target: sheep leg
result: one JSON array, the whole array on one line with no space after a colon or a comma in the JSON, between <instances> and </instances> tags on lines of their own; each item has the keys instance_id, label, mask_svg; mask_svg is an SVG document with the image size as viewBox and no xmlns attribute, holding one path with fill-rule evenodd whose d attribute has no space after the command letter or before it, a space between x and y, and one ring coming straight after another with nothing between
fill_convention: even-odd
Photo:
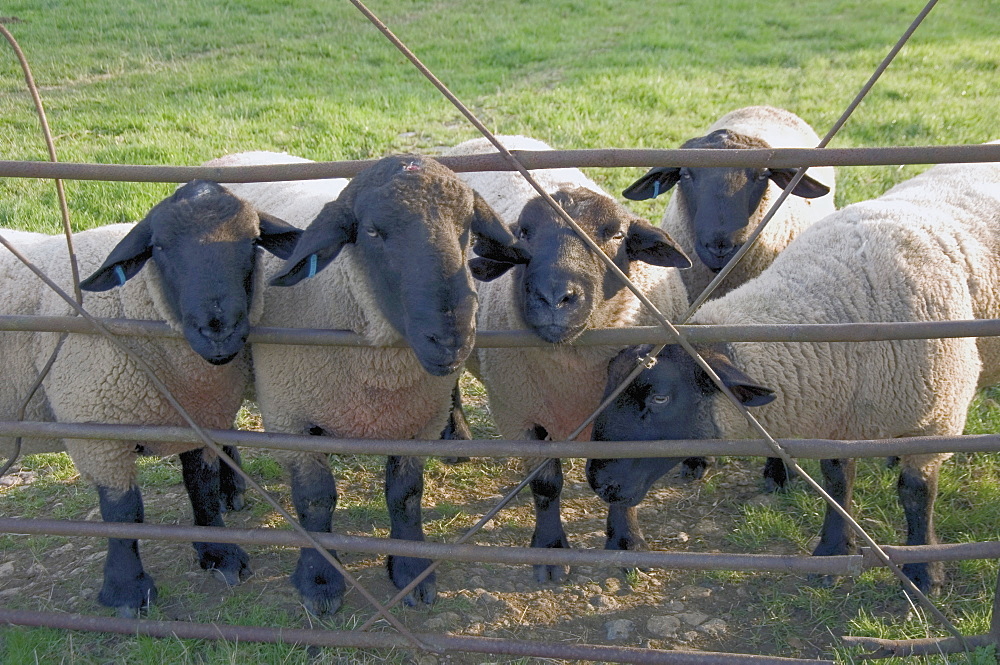
<instances>
[{"instance_id":1,"label":"sheep leg","mask_svg":"<svg viewBox=\"0 0 1000 665\"><path fill-rule=\"evenodd\" d=\"M297 457L291 468L292 499L302 526L308 531L325 533L331 531L332 515L337 499L336 485L325 455L319 454L310 454ZM302 601L308 612L317 616L335 613L342 603L345 587L343 576L315 548L302 548L296 568L290 579L302 597ZM331 549L330 554L337 555Z\"/></svg>"},{"instance_id":2,"label":"sheep leg","mask_svg":"<svg viewBox=\"0 0 1000 665\"><path fill-rule=\"evenodd\" d=\"M220 467L220 492L221 508L223 512L232 511L239 511L246 507L245 496L246 484L244 478L240 475L226 463L222 463ZM237 465L241 465L241 455L237 447L231 446L223 446L223 452L231 458Z\"/></svg>"},{"instance_id":3,"label":"sheep leg","mask_svg":"<svg viewBox=\"0 0 1000 665\"><path fill-rule=\"evenodd\" d=\"M416 457L388 456L385 468L385 494L391 525L390 538L420 541L425 540L422 525L421 502L424 484L423 479L423 459ZM430 559L389 555L387 565L390 578L397 588L404 588L431 564ZM432 573L404 598L404 603L412 607L419 603L432 604L436 593L436 575Z\"/></svg>"},{"instance_id":4,"label":"sheep leg","mask_svg":"<svg viewBox=\"0 0 1000 665\"><path fill-rule=\"evenodd\" d=\"M458 382L456 381L452 394L452 402L448 422L440 437L444 440L472 440L473 436L462 405L462 398ZM441 461L447 464L457 464L469 461L470 457L458 456L452 457L442 457Z\"/></svg>"},{"instance_id":5,"label":"sheep leg","mask_svg":"<svg viewBox=\"0 0 1000 665\"><path fill-rule=\"evenodd\" d=\"M637 516L637 506L624 507L620 504L609 504L606 526L607 539L604 549L609 550L642 551L648 550L648 546L644 538Z\"/></svg>"},{"instance_id":6,"label":"sheep leg","mask_svg":"<svg viewBox=\"0 0 1000 665\"><path fill-rule=\"evenodd\" d=\"M220 492L221 476L220 459L214 453L208 454L207 449L195 449L180 454L184 483L192 505L195 525L221 527L225 526L221 513ZM206 542L194 542L193 546L197 552L201 568L218 573L229 586L235 586L252 575L247 553L238 545Z\"/></svg>"},{"instance_id":7,"label":"sheep leg","mask_svg":"<svg viewBox=\"0 0 1000 665\"><path fill-rule=\"evenodd\" d=\"M690 457L684 460L681 467L681 478L687 480L697 480L702 479L710 468L715 465L715 457L697 456L699 457Z\"/></svg>"},{"instance_id":8,"label":"sheep leg","mask_svg":"<svg viewBox=\"0 0 1000 665\"><path fill-rule=\"evenodd\" d=\"M548 459L543 469L530 483L535 507L535 527L530 546L542 548L569 548L569 543L562 524L560 512L560 497L563 485L563 474L560 459ZM569 566L537 564L533 566L536 581L542 583L550 581L559 583L569 572Z\"/></svg>"},{"instance_id":9,"label":"sheep leg","mask_svg":"<svg viewBox=\"0 0 1000 665\"><path fill-rule=\"evenodd\" d=\"M788 482L788 471L782 459L778 458L769 457L766 461L762 474L764 481L764 493L773 493L781 490L785 488Z\"/></svg>"},{"instance_id":10,"label":"sheep leg","mask_svg":"<svg viewBox=\"0 0 1000 665\"><path fill-rule=\"evenodd\" d=\"M104 582L97 598L101 604L116 609L119 616L126 618L135 618L142 609L152 604L158 595L152 577L146 574L141 563L137 540L110 538L108 542L108 547L104 570ZM102 518L105 522L142 523L144 519L142 496L138 487L134 485L127 490L119 490L98 484L97 489L99 495Z\"/></svg>"},{"instance_id":11,"label":"sheep leg","mask_svg":"<svg viewBox=\"0 0 1000 665\"><path fill-rule=\"evenodd\" d=\"M938 476L940 460L922 466L914 465L911 458L904 457L897 485L898 496L906 517L907 527L907 545L925 545L937 543L933 519L933 508L937 492ZM937 593L943 585L944 571L942 562L905 563L902 570L913 583L924 593Z\"/></svg>"},{"instance_id":12,"label":"sheep leg","mask_svg":"<svg viewBox=\"0 0 1000 665\"><path fill-rule=\"evenodd\" d=\"M850 513L856 466L855 459L823 459L821 463L825 489L837 503ZM853 531L842 517L828 505L826 510L819 543L813 552L814 556L845 555L852 553L855 548ZM833 585L836 581L836 576L816 576L812 579L824 586Z\"/></svg>"}]
</instances>

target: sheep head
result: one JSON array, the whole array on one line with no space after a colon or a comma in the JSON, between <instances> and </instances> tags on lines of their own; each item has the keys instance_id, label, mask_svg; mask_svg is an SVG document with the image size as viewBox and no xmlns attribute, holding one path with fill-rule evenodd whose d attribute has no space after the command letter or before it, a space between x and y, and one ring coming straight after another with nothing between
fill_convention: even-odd
<instances>
[{"instance_id":1,"label":"sheep head","mask_svg":"<svg viewBox=\"0 0 1000 665\"><path fill-rule=\"evenodd\" d=\"M192 349L210 363L220 365L231 361L245 345L250 325L250 313L254 292L257 246L281 257L288 257L302 231L276 218L256 211L217 183L197 180L184 185L154 207L115 247L100 268L80 284L85 291L103 291L122 286L139 272L148 259L152 258L159 274L160 287L170 311L163 314L179 325Z\"/></svg>"},{"instance_id":2,"label":"sheep head","mask_svg":"<svg viewBox=\"0 0 1000 665\"><path fill-rule=\"evenodd\" d=\"M712 411L722 394L707 375L679 345L668 345L659 354L654 365L643 370L594 421L591 439L610 441L703 439L720 437ZM588 480L595 492L606 502L634 506L642 500L652 484L685 458L617 458L588 460L586 468ZM725 346L700 346L698 351L721 380L746 407L766 405L775 399L774 391L755 382L734 365ZM605 398L617 387L651 349L650 344L626 348L610 362Z\"/></svg>"},{"instance_id":3,"label":"sheep head","mask_svg":"<svg viewBox=\"0 0 1000 665\"><path fill-rule=\"evenodd\" d=\"M292 257L271 281L274 286L291 286L317 273L332 262L346 246L351 246L354 260L375 297L378 310L411 347L426 371L439 377L457 371L471 352L475 334L476 295L465 259L472 232L498 247L513 248L516 240L484 200L447 168L432 159L411 155L385 157L355 177L336 201L327 204L306 230Z\"/></svg>"},{"instance_id":4,"label":"sheep head","mask_svg":"<svg viewBox=\"0 0 1000 665\"><path fill-rule=\"evenodd\" d=\"M728 167L660 167L652 169L622 192L626 199L639 200L653 198L679 184L685 214L691 225L697 255L707 267L714 271L720 271L746 241L753 229L766 212L773 198L764 199L770 182L783 189L795 174L795 168L773 168L769 169ZM681 149L767 149L772 146L761 139L721 128L705 136L692 139L682 145ZM792 195L807 198L816 198L829 194L830 188L806 174L792 191Z\"/></svg>"},{"instance_id":5,"label":"sheep head","mask_svg":"<svg viewBox=\"0 0 1000 665\"><path fill-rule=\"evenodd\" d=\"M611 300L625 289L625 285L540 196L527 203L512 230L519 243L516 253L499 251L480 240L473 249L481 257L472 260L473 275L482 280L494 279L514 267L519 266L514 275L516 304L523 321L541 338L552 343L569 342L586 329L614 325ZM632 262L639 261L663 267L690 268L690 261L667 233L631 213L608 197L584 188L566 188L553 193L553 198L628 276Z\"/></svg>"}]
</instances>

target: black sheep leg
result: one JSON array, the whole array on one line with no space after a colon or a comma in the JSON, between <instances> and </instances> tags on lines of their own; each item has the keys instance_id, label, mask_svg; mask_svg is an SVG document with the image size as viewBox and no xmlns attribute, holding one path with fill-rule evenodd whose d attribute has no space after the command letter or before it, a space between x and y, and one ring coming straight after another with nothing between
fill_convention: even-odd
<instances>
[{"instance_id":1,"label":"black sheep leg","mask_svg":"<svg viewBox=\"0 0 1000 665\"><path fill-rule=\"evenodd\" d=\"M897 487L899 499L904 510L907 524L907 545L928 545L937 543L933 519L933 508L937 492L938 468L935 464L932 468L922 469L904 465L900 473ZM909 579L925 594L939 592L944 580L943 562L906 563L902 569Z\"/></svg>"},{"instance_id":2,"label":"black sheep leg","mask_svg":"<svg viewBox=\"0 0 1000 665\"><path fill-rule=\"evenodd\" d=\"M108 542L103 585L98 597L99 602L106 606L115 608L120 616L133 619L144 608L152 604L158 595L152 578L144 572L140 557L137 540L110 538ZM136 486L124 491L97 485L102 519L106 522L143 523L144 515L141 492Z\"/></svg>"},{"instance_id":3,"label":"black sheep leg","mask_svg":"<svg viewBox=\"0 0 1000 665\"><path fill-rule=\"evenodd\" d=\"M220 492L220 460L214 454L210 456L210 461L206 461L204 449L196 449L180 454L184 483L192 505L195 525L221 527L225 526L221 513ZM217 571L229 586L235 586L252 575L249 565L249 557L241 547L231 544L204 542L194 542L193 546L197 552L201 569Z\"/></svg>"},{"instance_id":4,"label":"black sheep leg","mask_svg":"<svg viewBox=\"0 0 1000 665\"><path fill-rule=\"evenodd\" d=\"M563 474L560 459L549 459L544 463L545 467L530 484L535 508L535 529L530 543L531 547L548 548L569 548L569 543L562 524L560 510L560 497L563 485ZM550 581L559 582L569 573L569 567L560 565L539 565L533 566L536 581L541 583Z\"/></svg>"},{"instance_id":5,"label":"black sheep leg","mask_svg":"<svg viewBox=\"0 0 1000 665\"><path fill-rule=\"evenodd\" d=\"M689 480L698 480L703 478L708 469L715 465L715 457L699 456L686 458L681 465L681 478Z\"/></svg>"},{"instance_id":6,"label":"black sheep leg","mask_svg":"<svg viewBox=\"0 0 1000 665\"><path fill-rule=\"evenodd\" d=\"M606 528L607 539L604 549L609 550L642 551L647 550L648 546L644 538L637 516L637 506L626 507L620 504L610 504L607 517Z\"/></svg>"},{"instance_id":7,"label":"black sheep leg","mask_svg":"<svg viewBox=\"0 0 1000 665\"><path fill-rule=\"evenodd\" d=\"M819 543L813 553L814 556L844 555L852 553L855 549L855 534L844 518L831 507L827 505ZM854 459L823 459L821 463L825 489L837 503L850 514L856 465ZM826 586L835 583L835 578L830 576L820 576L815 578Z\"/></svg>"},{"instance_id":8,"label":"black sheep leg","mask_svg":"<svg viewBox=\"0 0 1000 665\"><path fill-rule=\"evenodd\" d=\"M292 467L291 481L292 499L302 526L309 532L329 533L332 526L332 515L337 499L336 485L325 455L310 455L298 460ZM343 575L314 548L301 548L296 568L291 577L292 583L300 593L304 605L309 612L318 616L336 612L341 606L345 589ZM337 555L331 549L330 554Z\"/></svg>"},{"instance_id":9,"label":"black sheep leg","mask_svg":"<svg viewBox=\"0 0 1000 665\"><path fill-rule=\"evenodd\" d=\"M472 440L473 436L462 405L462 397L457 380L452 392L452 404L449 413L449 420L440 438L444 440ZM454 456L450 457L442 457L441 461L447 464L457 464L467 462L471 458L463 456Z\"/></svg>"},{"instance_id":10,"label":"black sheep leg","mask_svg":"<svg viewBox=\"0 0 1000 665\"><path fill-rule=\"evenodd\" d=\"M385 468L385 496L390 519L390 538L423 541L424 537L422 525L421 502L423 490L423 460L416 457L388 456ZM387 559L387 568L391 580L396 587L401 589L405 587L431 564L430 559L389 555ZM436 591L436 575L432 572L413 589L404 599L405 605L414 606L421 602L430 604L434 602Z\"/></svg>"},{"instance_id":11,"label":"black sheep leg","mask_svg":"<svg viewBox=\"0 0 1000 665\"><path fill-rule=\"evenodd\" d=\"M245 498L246 480L226 463L220 461L220 494L221 508L223 512L242 510L246 505ZM241 465L241 454L236 446L223 446L222 451L231 458L237 465Z\"/></svg>"},{"instance_id":12,"label":"black sheep leg","mask_svg":"<svg viewBox=\"0 0 1000 665\"><path fill-rule=\"evenodd\" d=\"M788 471L783 460L779 458L768 457L766 461L762 474L764 481L764 492L771 493L779 491L785 488L788 482Z\"/></svg>"}]
</instances>

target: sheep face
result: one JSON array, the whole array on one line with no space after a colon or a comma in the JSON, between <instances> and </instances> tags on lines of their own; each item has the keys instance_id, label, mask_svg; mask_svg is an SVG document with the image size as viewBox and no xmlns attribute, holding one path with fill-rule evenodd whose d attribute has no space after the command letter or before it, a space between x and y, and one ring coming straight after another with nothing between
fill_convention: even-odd
<instances>
[{"instance_id":1,"label":"sheep face","mask_svg":"<svg viewBox=\"0 0 1000 665\"><path fill-rule=\"evenodd\" d=\"M561 343L571 341L587 328L613 325L607 303L626 287L540 196L527 203L513 229L522 250L521 259L504 260L478 241L473 250L482 257L473 261L473 274L480 279L492 279L521 263L514 274L516 306L525 324L548 343ZM632 214L609 198L582 187L555 191L553 198L627 275L634 260L664 267L690 267L690 261L666 233Z\"/></svg>"},{"instance_id":2,"label":"sheep face","mask_svg":"<svg viewBox=\"0 0 1000 665\"><path fill-rule=\"evenodd\" d=\"M795 169L772 169L713 167L694 168L672 167L652 169L623 192L624 197L634 200L653 198L677 185L695 242L696 253L703 263L713 271L720 271L743 245L772 202L764 197L771 182L783 190L794 175ZM681 149L770 149L766 141L721 128L706 136L693 139L682 145ZM793 195L805 198L816 198L829 193L829 188L806 175L792 191Z\"/></svg>"},{"instance_id":3,"label":"sheep face","mask_svg":"<svg viewBox=\"0 0 1000 665\"><path fill-rule=\"evenodd\" d=\"M670 344L657 356L655 365L642 371L636 378L594 421L592 440L669 440L721 438L712 414L717 402L724 398L705 373L681 347ZM588 460L586 470L591 487L607 503L637 506L654 482L685 458L614 458ZM725 350L704 346L699 351L711 368L746 406L760 406L774 400L773 391L756 383L735 367ZM606 395L612 391L650 350L650 345L627 348L610 362Z\"/></svg>"},{"instance_id":4,"label":"sheep face","mask_svg":"<svg viewBox=\"0 0 1000 665\"><path fill-rule=\"evenodd\" d=\"M433 160L415 156L396 156L383 159L356 177L343 191L340 197L326 206L307 229L295 253L271 283L288 287L328 266L345 246L350 246L352 259L372 292L379 312L412 348L425 371L439 377L457 371L471 352L475 334L476 295L465 259L470 242L470 230L498 248L512 249L516 241L489 206L452 172Z\"/></svg>"},{"instance_id":5,"label":"sheep face","mask_svg":"<svg viewBox=\"0 0 1000 665\"><path fill-rule=\"evenodd\" d=\"M262 247L279 256L288 256L301 231L271 216L257 212L214 182L194 181L177 189L174 194L156 205L118 244L101 267L80 285L86 291L102 291L121 286L138 272L149 258L153 259L159 274L160 288L170 312L163 313L180 326L191 348L211 364L222 365L232 360L244 346L249 331L257 247Z\"/></svg>"}]
</instances>

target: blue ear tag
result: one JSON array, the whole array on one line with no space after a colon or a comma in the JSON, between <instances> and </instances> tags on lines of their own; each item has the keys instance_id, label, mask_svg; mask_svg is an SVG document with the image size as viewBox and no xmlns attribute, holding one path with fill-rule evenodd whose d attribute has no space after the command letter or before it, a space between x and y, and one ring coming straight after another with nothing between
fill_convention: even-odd
<instances>
[{"instance_id":1,"label":"blue ear tag","mask_svg":"<svg viewBox=\"0 0 1000 665\"><path fill-rule=\"evenodd\" d=\"M114 271L117 278L119 282L118 286L123 286L126 282L126 276L123 269L120 265L116 265Z\"/></svg>"},{"instance_id":2,"label":"blue ear tag","mask_svg":"<svg viewBox=\"0 0 1000 665\"><path fill-rule=\"evenodd\" d=\"M653 198L655 198L659 196L660 192L660 184L659 180L655 180L657 181L654 181L654 185Z\"/></svg>"},{"instance_id":3,"label":"blue ear tag","mask_svg":"<svg viewBox=\"0 0 1000 665\"><path fill-rule=\"evenodd\" d=\"M314 277L317 272L317 266L318 260L316 254L312 254L309 258L309 269L307 277L310 278Z\"/></svg>"}]
</instances>

